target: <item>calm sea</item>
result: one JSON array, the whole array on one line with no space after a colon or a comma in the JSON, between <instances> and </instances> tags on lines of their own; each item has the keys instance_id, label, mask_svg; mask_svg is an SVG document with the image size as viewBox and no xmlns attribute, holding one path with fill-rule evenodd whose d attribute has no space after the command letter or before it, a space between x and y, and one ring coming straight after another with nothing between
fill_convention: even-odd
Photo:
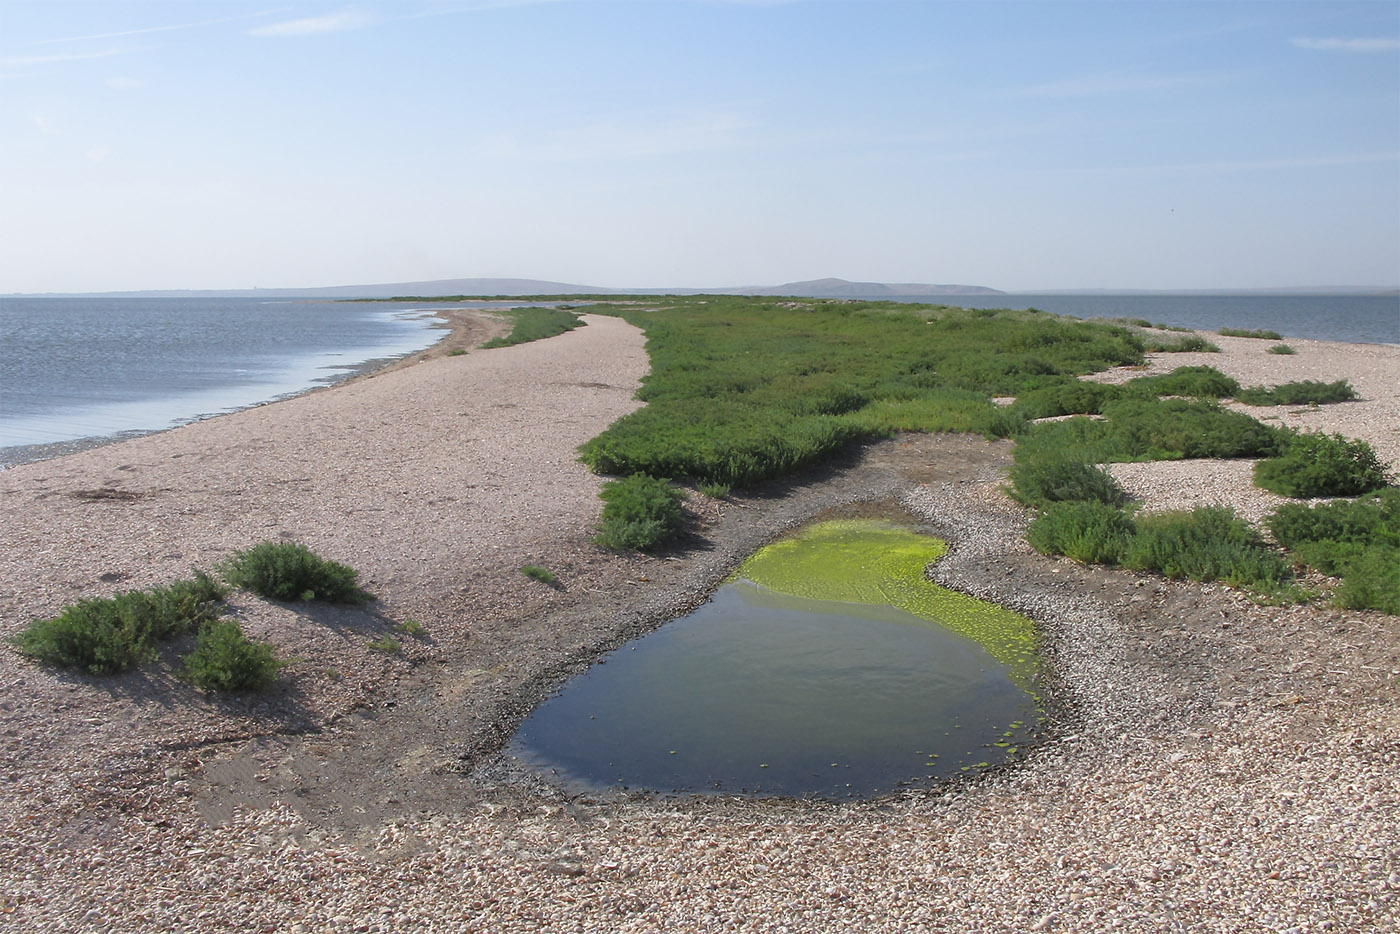
<instances>
[{"instance_id":1,"label":"calm sea","mask_svg":"<svg viewBox=\"0 0 1400 934\"><path fill-rule=\"evenodd\" d=\"M1400 295L1217 295L1106 295L1006 294L982 296L949 296L946 303L975 308L1036 308L1047 312L1084 318L1122 318L1144 319L1152 323L1212 331L1224 327L1273 330L1288 338L1358 343L1400 344Z\"/></svg>"},{"instance_id":2,"label":"calm sea","mask_svg":"<svg viewBox=\"0 0 1400 934\"><path fill-rule=\"evenodd\" d=\"M60 453L103 439L161 430L204 417L269 401L342 379L370 361L398 357L425 349L446 334L431 310L387 303L370 305L267 299L75 298L0 298L0 464L14 464Z\"/></svg>"}]
</instances>

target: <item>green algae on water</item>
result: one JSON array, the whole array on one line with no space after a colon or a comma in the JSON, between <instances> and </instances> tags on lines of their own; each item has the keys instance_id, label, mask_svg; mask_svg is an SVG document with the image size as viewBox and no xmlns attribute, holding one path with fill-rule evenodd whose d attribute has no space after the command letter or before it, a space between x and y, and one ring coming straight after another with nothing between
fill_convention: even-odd
<instances>
[{"instance_id":1,"label":"green algae on water","mask_svg":"<svg viewBox=\"0 0 1400 934\"><path fill-rule=\"evenodd\" d=\"M761 549L742 564L734 576L767 589L799 598L860 604L891 606L979 643L994 659L1006 666L1012 682L1032 696L1040 662L1036 653L1037 634L1033 620L1006 608L938 586L925 578L925 568L946 554L947 543L890 521L875 519L837 519L815 523Z\"/></svg>"}]
</instances>

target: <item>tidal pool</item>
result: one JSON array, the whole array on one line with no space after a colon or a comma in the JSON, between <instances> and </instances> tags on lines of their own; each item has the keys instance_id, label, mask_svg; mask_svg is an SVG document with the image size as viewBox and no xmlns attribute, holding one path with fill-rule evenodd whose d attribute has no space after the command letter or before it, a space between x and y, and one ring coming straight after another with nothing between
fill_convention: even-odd
<instances>
[{"instance_id":1,"label":"tidal pool","mask_svg":"<svg viewBox=\"0 0 1400 934\"><path fill-rule=\"evenodd\" d=\"M574 790L611 788L829 798L866 797L935 782L1004 762L1036 735L1041 715L1033 689L1038 665L1033 622L1005 609L926 582L922 570L945 552L944 543L887 520L820 521L754 554L704 606L611 653L545 701L524 721L509 747L510 753Z\"/></svg>"}]
</instances>

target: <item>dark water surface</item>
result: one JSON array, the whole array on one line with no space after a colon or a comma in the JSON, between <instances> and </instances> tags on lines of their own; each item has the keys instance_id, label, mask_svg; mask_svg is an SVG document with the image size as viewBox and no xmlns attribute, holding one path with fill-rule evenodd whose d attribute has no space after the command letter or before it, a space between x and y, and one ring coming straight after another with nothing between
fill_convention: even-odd
<instances>
[{"instance_id":1,"label":"dark water surface","mask_svg":"<svg viewBox=\"0 0 1400 934\"><path fill-rule=\"evenodd\" d=\"M615 787L658 791L841 798L866 797L925 784L1004 761L1038 724L1037 703L980 644L894 607L794 598L739 580L725 585L703 607L616 651L541 704L521 726L509 749L513 755L568 787L582 790Z\"/></svg>"},{"instance_id":2,"label":"dark water surface","mask_svg":"<svg viewBox=\"0 0 1400 934\"><path fill-rule=\"evenodd\" d=\"M429 311L402 304L342 304L291 300L223 299L55 298L0 298L0 463L23 461L26 447L166 429L198 418L276 399L342 378L367 361L397 357L425 349L445 334Z\"/></svg>"}]
</instances>

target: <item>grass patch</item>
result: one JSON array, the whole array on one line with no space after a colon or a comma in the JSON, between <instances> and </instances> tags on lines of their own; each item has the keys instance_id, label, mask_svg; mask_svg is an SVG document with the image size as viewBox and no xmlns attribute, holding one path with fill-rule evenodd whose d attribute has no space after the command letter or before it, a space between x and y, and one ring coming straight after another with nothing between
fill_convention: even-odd
<instances>
[{"instance_id":1,"label":"grass patch","mask_svg":"<svg viewBox=\"0 0 1400 934\"><path fill-rule=\"evenodd\" d=\"M1120 485L1104 468L1076 459L1071 455L1060 454L1014 464L1009 473L1011 495L1020 502L1029 506L1043 508L1053 503L1074 502L1092 502L1111 505L1122 504L1127 498Z\"/></svg>"},{"instance_id":2,"label":"grass patch","mask_svg":"<svg viewBox=\"0 0 1400 934\"><path fill-rule=\"evenodd\" d=\"M1267 353L1278 355L1295 355L1298 351L1289 345L1280 343L1267 348Z\"/></svg>"},{"instance_id":3,"label":"grass patch","mask_svg":"<svg viewBox=\"0 0 1400 934\"><path fill-rule=\"evenodd\" d=\"M1129 389L1144 394L1177 396L1204 399L1219 399L1233 396L1240 388L1238 381L1209 366L1187 366L1177 368L1166 374L1135 378L1128 383Z\"/></svg>"},{"instance_id":4,"label":"grass patch","mask_svg":"<svg viewBox=\"0 0 1400 934\"><path fill-rule=\"evenodd\" d=\"M1282 335L1276 331L1265 329L1243 329L1228 327L1222 327L1216 332L1222 336L1271 340L1277 341L1282 339Z\"/></svg>"},{"instance_id":5,"label":"grass patch","mask_svg":"<svg viewBox=\"0 0 1400 934\"><path fill-rule=\"evenodd\" d=\"M204 690L226 692L260 691L269 686L285 663L278 660L271 647L247 638L238 624L230 620L218 620L205 625L199 632L196 648L185 658L183 675L188 681Z\"/></svg>"},{"instance_id":6,"label":"grass patch","mask_svg":"<svg viewBox=\"0 0 1400 934\"><path fill-rule=\"evenodd\" d=\"M1027 531L1027 542L1042 554L1060 554L1085 564L1120 565L1136 532L1136 524L1123 509L1098 501L1051 503L1042 514L1032 521Z\"/></svg>"},{"instance_id":7,"label":"grass patch","mask_svg":"<svg viewBox=\"0 0 1400 934\"><path fill-rule=\"evenodd\" d=\"M1039 419L1078 414L1100 414L1105 403L1121 398L1125 394L1125 390L1117 386L1075 379L1068 379L1033 389L1019 397L1013 407L1017 414L1027 419Z\"/></svg>"},{"instance_id":8,"label":"grass patch","mask_svg":"<svg viewBox=\"0 0 1400 934\"><path fill-rule=\"evenodd\" d=\"M369 641L366 646L371 650L387 654L397 654L401 652L402 646L398 639L388 635L386 635L378 639Z\"/></svg>"},{"instance_id":9,"label":"grass patch","mask_svg":"<svg viewBox=\"0 0 1400 934\"><path fill-rule=\"evenodd\" d=\"M1219 346L1198 335L1193 334L1175 338L1150 336L1146 343L1146 350L1150 352L1171 353L1204 352L1221 353Z\"/></svg>"},{"instance_id":10,"label":"grass patch","mask_svg":"<svg viewBox=\"0 0 1400 934\"><path fill-rule=\"evenodd\" d=\"M704 495L713 499L726 499L730 494L732 489L728 484L715 482L701 484L697 487L698 491Z\"/></svg>"},{"instance_id":11,"label":"grass patch","mask_svg":"<svg viewBox=\"0 0 1400 934\"><path fill-rule=\"evenodd\" d=\"M268 599L282 601L318 601L330 603L355 604L368 602L374 598L357 586L358 572L342 564L321 558L297 542L264 542L238 553L223 566L224 574L232 585L247 589Z\"/></svg>"},{"instance_id":12,"label":"grass patch","mask_svg":"<svg viewBox=\"0 0 1400 934\"><path fill-rule=\"evenodd\" d=\"M96 674L113 674L136 667L157 656L159 643L181 636L217 618L224 590L201 572L192 580L178 581L166 587L119 593L110 598L93 598L68 606L57 617L33 623L11 640L22 654L44 663Z\"/></svg>"},{"instance_id":13,"label":"grass patch","mask_svg":"<svg viewBox=\"0 0 1400 934\"><path fill-rule=\"evenodd\" d=\"M1261 406L1292 405L1317 405L1356 400L1357 393L1347 380L1339 380L1329 383L1313 380L1306 380L1282 384L1272 388L1256 387L1240 390L1234 394L1235 400L1245 404Z\"/></svg>"},{"instance_id":14,"label":"grass patch","mask_svg":"<svg viewBox=\"0 0 1400 934\"><path fill-rule=\"evenodd\" d=\"M1370 445L1363 441L1347 439L1339 434L1304 433L1293 435L1280 455L1259 461L1254 470L1254 483L1261 488L1289 497L1306 498L1329 496L1355 496L1385 487L1390 483L1389 473Z\"/></svg>"},{"instance_id":15,"label":"grass patch","mask_svg":"<svg viewBox=\"0 0 1400 934\"><path fill-rule=\"evenodd\" d=\"M684 495L667 481L642 474L636 474L606 483L600 494L604 502L601 526L593 541L609 549L646 551L658 548L677 534L683 524L684 516L681 504Z\"/></svg>"},{"instance_id":16,"label":"grass patch","mask_svg":"<svg viewBox=\"0 0 1400 934\"><path fill-rule=\"evenodd\" d=\"M1334 597L1343 607L1379 610L1400 616L1400 489L1392 487L1349 501L1344 500L1313 505L1285 504L1267 519L1267 526L1279 543L1290 550L1298 560L1322 572L1343 579Z\"/></svg>"},{"instance_id":17,"label":"grass patch","mask_svg":"<svg viewBox=\"0 0 1400 934\"><path fill-rule=\"evenodd\" d=\"M505 312L512 320L513 325L511 333L505 337L495 338L482 344L483 349L499 348L533 341L555 336L584 325L578 317L570 312L554 308L534 307L520 307Z\"/></svg>"},{"instance_id":18,"label":"grass patch","mask_svg":"<svg viewBox=\"0 0 1400 934\"><path fill-rule=\"evenodd\" d=\"M551 587L558 587L559 583L555 574L549 570L540 566L528 564L520 568L520 572L528 578L547 585Z\"/></svg>"},{"instance_id":19,"label":"grass patch","mask_svg":"<svg viewBox=\"0 0 1400 934\"><path fill-rule=\"evenodd\" d=\"M411 618L407 618L394 626L394 630L403 634L416 637L422 635L425 630L421 623Z\"/></svg>"}]
</instances>

